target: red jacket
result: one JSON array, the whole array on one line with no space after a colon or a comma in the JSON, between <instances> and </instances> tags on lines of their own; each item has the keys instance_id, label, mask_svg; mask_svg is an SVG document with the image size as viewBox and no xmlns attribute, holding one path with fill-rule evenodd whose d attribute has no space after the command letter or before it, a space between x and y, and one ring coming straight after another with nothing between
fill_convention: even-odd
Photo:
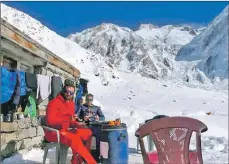
<instances>
[{"instance_id":1,"label":"red jacket","mask_svg":"<svg viewBox=\"0 0 229 164\"><path fill-rule=\"evenodd\" d=\"M73 127L77 126L77 122L75 121L71 121L71 117L75 115L74 110L75 105L73 101L68 101L68 102L63 98L61 94L60 93L57 97L50 101L47 107L46 116L46 124L49 128L50 127L61 130L67 130L69 125L70 126ZM49 131L45 131L45 136L48 141L52 141L54 142L57 140L56 135L55 133Z\"/></svg>"}]
</instances>

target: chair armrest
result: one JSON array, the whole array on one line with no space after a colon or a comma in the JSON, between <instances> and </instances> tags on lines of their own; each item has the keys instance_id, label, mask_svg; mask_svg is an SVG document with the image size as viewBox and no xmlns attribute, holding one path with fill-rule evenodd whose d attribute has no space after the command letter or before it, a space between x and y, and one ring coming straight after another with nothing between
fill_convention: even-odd
<instances>
[{"instance_id":1,"label":"chair armrest","mask_svg":"<svg viewBox=\"0 0 229 164\"><path fill-rule=\"evenodd\" d=\"M146 123L139 123L139 127L136 131L135 134L136 137L140 138L140 132L139 131L141 126L145 124Z\"/></svg>"},{"instance_id":2,"label":"chair armrest","mask_svg":"<svg viewBox=\"0 0 229 164\"><path fill-rule=\"evenodd\" d=\"M140 138L140 135L138 131L136 131L135 134L136 137L139 138Z\"/></svg>"},{"instance_id":3,"label":"chair armrest","mask_svg":"<svg viewBox=\"0 0 229 164\"><path fill-rule=\"evenodd\" d=\"M56 132L57 136L57 142L60 143L60 135L59 130L49 127L45 126L42 126L42 128L48 131Z\"/></svg>"},{"instance_id":4,"label":"chair armrest","mask_svg":"<svg viewBox=\"0 0 229 164\"><path fill-rule=\"evenodd\" d=\"M203 126L200 130L201 133L203 133L207 131L208 129L208 127L206 125L204 128Z\"/></svg>"}]
</instances>

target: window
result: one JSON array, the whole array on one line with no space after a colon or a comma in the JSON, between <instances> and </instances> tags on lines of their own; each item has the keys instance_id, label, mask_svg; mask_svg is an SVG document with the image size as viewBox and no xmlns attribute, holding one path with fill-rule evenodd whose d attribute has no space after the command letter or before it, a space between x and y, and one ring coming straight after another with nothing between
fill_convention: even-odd
<instances>
[{"instance_id":1,"label":"window","mask_svg":"<svg viewBox=\"0 0 229 164\"><path fill-rule=\"evenodd\" d=\"M3 61L2 65L7 67L10 68L17 68L17 61L12 59L13 58L10 58L3 56Z\"/></svg>"},{"instance_id":2,"label":"window","mask_svg":"<svg viewBox=\"0 0 229 164\"><path fill-rule=\"evenodd\" d=\"M31 70L32 69L28 66L22 63L20 63L20 70L24 71L25 72L30 72Z\"/></svg>"}]
</instances>

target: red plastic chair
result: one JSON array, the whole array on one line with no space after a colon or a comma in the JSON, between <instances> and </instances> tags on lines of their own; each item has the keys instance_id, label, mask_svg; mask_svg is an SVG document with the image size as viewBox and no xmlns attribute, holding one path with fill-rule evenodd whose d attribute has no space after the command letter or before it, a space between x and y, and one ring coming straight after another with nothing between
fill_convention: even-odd
<instances>
[{"instance_id":1,"label":"red plastic chair","mask_svg":"<svg viewBox=\"0 0 229 164\"><path fill-rule=\"evenodd\" d=\"M201 147L201 133L207 131L207 126L200 121L192 118L184 117L166 117L168 118L163 118L149 121L137 129L134 135L138 138L140 145L144 163L145 164L199 164L203 164L202 154ZM144 143L143 138L148 135L151 135L156 147L157 151L155 152L146 152ZM193 132L196 132L196 151L189 151L189 147L191 138Z\"/></svg>"}]
</instances>

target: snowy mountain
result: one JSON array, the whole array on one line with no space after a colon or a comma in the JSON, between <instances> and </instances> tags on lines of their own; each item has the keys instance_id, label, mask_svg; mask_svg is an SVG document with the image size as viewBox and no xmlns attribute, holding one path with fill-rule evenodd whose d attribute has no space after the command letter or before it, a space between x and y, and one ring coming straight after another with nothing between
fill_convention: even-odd
<instances>
[{"instance_id":1,"label":"snowy mountain","mask_svg":"<svg viewBox=\"0 0 229 164\"><path fill-rule=\"evenodd\" d=\"M218 81L222 80L227 78L228 66L227 67L228 55L228 39L227 41L228 34L226 26L228 17L227 14L227 9L210 24L207 29L203 28L199 29L195 29L189 26L185 25L176 26L172 25L168 25L160 27L149 24L141 24L136 31L131 30L128 28L106 23L84 31L80 33L72 34L67 39L60 36L46 27L38 21L19 11L1 4L1 17L13 25L32 38L37 41L62 58L80 69L83 77L98 76L98 80L102 80L102 84L107 85L114 79L119 80L118 73L119 71L138 73L143 76L156 79L160 79L171 80L177 83L184 83L189 86L201 86L201 83L214 87L211 82L218 85ZM224 80L226 85L228 84L227 80ZM189 44L183 48L182 48L185 44ZM178 52L178 57L174 60L177 54ZM222 33L217 31L223 31Z\"/></svg>"},{"instance_id":2,"label":"snowy mountain","mask_svg":"<svg viewBox=\"0 0 229 164\"><path fill-rule=\"evenodd\" d=\"M140 25L138 30L134 31L128 28L124 27L120 27L116 25L108 23L104 24L82 31L81 33L71 34L68 38L74 41L79 44L86 49L90 50L96 53L100 54L105 58L105 62L113 68L116 68L123 71L128 71L140 73L142 76L159 79L163 79L169 76L170 73L173 69L174 57L182 46L190 42L195 36L199 34L199 31L188 26L175 26L169 25L161 27L158 27L151 24L144 24Z\"/></svg>"},{"instance_id":3,"label":"snowy mountain","mask_svg":"<svg viewBox=\"0 0 229 164\"><path fill-rule=\"evenodd\" d=\"M193 80L199 79L203 79L201 81L205 82L209 79L214 83L218 83L223 80L227 86L228 84L228 32L229 28L228 23L228 5L220 15L215 18L201 34L196 37L188 44L182 47L178 53L176 60L184 62L186 66L186 70L190 72L190 76L186 77ZM193 63L193 65L187 64L187 60L189 63ZM185 72L185 76L188 74Z\"/></svg>"}]
</instances>

